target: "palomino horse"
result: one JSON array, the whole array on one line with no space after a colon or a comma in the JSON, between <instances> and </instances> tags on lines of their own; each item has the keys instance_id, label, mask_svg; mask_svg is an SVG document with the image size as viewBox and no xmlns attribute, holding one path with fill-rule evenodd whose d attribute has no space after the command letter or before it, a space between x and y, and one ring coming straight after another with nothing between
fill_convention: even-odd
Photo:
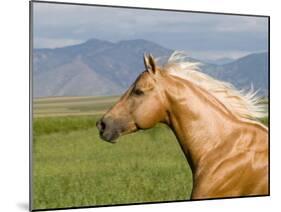
<instances>
[{"instance_id":1,"label":"palomino horse","mask_svg":"<svg viewBox=\"0 0 281 212\"><path fill-rule=\"evenodd\" d=\"M97 123L101 138L114 143L118 137L142 129L152 128L156 123L161 122L167 124L172 130L182 148L193 173L193 188L191 199L198 199L255 195L268 195L268 129L254 119L264 116L262 105L258 104L259 98L251 91L247 93L236 90L232 85L215 79L199 71L197 64L185 61L185 55L179 52L174 52L163 66L157 65L155 59L150 55L144 57L145 71L141 73L136 80L123 95L120 99Z\"/></svg>"}]
</instances>

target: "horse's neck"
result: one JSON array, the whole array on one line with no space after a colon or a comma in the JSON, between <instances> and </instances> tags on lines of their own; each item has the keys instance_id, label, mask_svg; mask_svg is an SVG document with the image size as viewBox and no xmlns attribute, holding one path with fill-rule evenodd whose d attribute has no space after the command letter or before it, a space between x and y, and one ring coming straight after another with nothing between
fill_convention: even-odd
<instances>
[{"instance_id":1,"label":"horse's neck","mask_svg":"<svg viewBox=\"0 0 281 212\"><path fill-rule=\"evenodd\" d=\"M169 111L168 123L175 134L194 172L201 159L209 152L216 147L224 142L223 138L224 138L232 132L234 126L231 113L215 99L206 92L191 83L187 83L184 87L184 91L179 91L179 84L176 89L172 89L167 93L167 97L170 106Z\"/></svg>"}]
</instances>

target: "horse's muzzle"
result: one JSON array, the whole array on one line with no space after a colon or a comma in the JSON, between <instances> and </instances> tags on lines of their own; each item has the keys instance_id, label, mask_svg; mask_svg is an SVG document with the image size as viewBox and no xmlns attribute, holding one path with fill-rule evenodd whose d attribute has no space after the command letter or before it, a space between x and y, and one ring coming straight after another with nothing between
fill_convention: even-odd
<instances>
[{"instance_id":1,"label":"horse's muzzle","mask_svg":"<svg viewBox=\"0 0 281 212\"><path fill-rule=\"evenodd\" d=\"M120 134L116 124L114 124L114 121L110 118L103 118L99 120L98 120L96 124L97 127L99 131L100 138L111 143L115 143L117 138L118 138Z\"/></svg>"}]
</instances>

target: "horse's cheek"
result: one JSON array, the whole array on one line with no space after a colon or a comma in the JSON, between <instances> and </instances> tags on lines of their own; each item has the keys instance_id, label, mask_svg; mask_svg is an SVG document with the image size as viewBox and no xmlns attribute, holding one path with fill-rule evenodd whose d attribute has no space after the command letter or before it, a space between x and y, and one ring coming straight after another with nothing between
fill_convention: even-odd
<instances>
[{"instance_id":1,"label":"horse's cheek","mask_svg":"<svg viewBox=\"0 0 281 212\"><path fill-rule=\"evenodd\" d=\"M134 115L134 118L137 125L141 128L147 128L147 127L148 123L147 125L148 120L147 119L144 115L144 114L141 113L141 111L137 111Z\"/></svg>"},{"instance_id":2,"label":"horse's cheek","mask_svg":"<svg viewBox=\"0 0 281 212\"><path fill-rule=\"evenodd\" d=\"M149 110L139 110L134 114L134 118L136 123L139 127L143 129L152 128L157 122L155 115L155 113L150 113Z\"/></svg>"}]
</instances>

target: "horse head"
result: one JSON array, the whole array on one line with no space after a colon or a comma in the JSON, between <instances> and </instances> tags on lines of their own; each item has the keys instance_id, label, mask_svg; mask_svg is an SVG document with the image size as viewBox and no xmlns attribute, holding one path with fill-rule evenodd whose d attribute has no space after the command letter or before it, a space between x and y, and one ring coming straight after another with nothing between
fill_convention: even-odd
<instances>
[{"instance_id":1,"label":"horse head","mask_svg":"<svg viewBox=\"0 0 281 212\"><path fill-rule=\"evenodd\" d=\"M140 129L145 129L153 127L155 124L164 120L166 115L166 111L163 102L163 98L161 93L161 89L158 81L161 76L161 68L156 66L156 63L152 55L148 56L144 55L144 59L145 71L142 72L135 81L123 95L120 99L96 124L102 139L114 143L119 136L130 133L134 132Z\"/></svg>"}]
</instances>

